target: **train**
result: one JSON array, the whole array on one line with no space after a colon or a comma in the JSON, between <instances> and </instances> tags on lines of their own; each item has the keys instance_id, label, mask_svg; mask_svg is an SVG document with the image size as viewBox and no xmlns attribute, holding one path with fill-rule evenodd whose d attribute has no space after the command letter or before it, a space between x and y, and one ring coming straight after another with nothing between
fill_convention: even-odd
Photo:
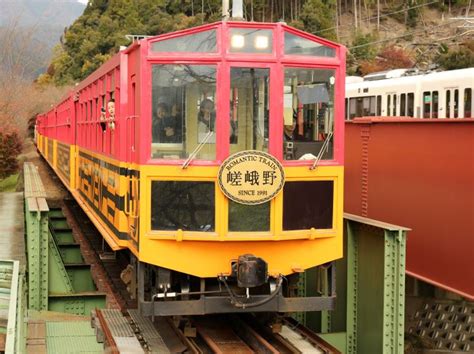
<instances>
[{"instance_id":1,"label":"train","mask_svg":"<svg viewBox=\"0 0 474 354\"><path fill-rule=\"evenodd\" d=\"M413 69L399 69L370 74L364 77L349 77L346 84L346 120L351 120L358 117L371 116L389 117L398 116L427 119L462 118L472 118L474 102L473 90L474 86L474 68L461 69L441 72L433 71L423 73Z\"/></svg>"},{"instance_id":2,"label":"train","mask_svg":"<svg viewBox=\"0 0 474 354\"><path fill-rule=\"evenodd\" d=\"M345 47L280 23L260 23L226 20L220 22L137 40L119 52L76 86L50 110L37 116L35 131L38 150L94 224L112 251L126 251L129 257L128 276L129 288L143 315L198 315L211 313L316 311L335 308L335 277L333 261L342 257L343 212ZM319 266L328 285L316 295L301 296L296 289L304 270Z\"/></svg>"}]
</instances>

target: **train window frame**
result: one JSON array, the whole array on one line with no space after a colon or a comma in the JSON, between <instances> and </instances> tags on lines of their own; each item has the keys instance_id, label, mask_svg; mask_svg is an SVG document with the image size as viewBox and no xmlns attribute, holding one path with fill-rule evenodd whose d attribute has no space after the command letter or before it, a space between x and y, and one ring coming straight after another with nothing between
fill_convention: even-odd
<instances>
[{"instance_id":1,"label":"train window frame","mask_svg":"<svg viewBox=\"0 0 474 354\"><path fill-rule=\"evenodd\" d=\"M395 94L393 96L393 101L392 110L393 116L397 116L398 115L397 112L397 100L398 102L397 98L398 96L399 95Z\"/></svg>"},{"instance_id":2,"label":"train window frame","mask_svg":"<svg viewBox=\"0 0 474 354\"><path fill-rule=\"evenodd\" d=\"M376 98L376 116L382 116L382 95L377 95Z\"/></svg>"},{"instance_id":3,"label":"train window frame","mask_svg":"<svg viewBox=\"0 0 474 354\"><path fill-rule=\"evenodd\" d=\"M285 79L287 70L295 69L310 70L333 71L334 83L330 83L333 87L332 104L332 131L333 135L331 139L333 146L332 157L325 159L321 158L319 161L319 165L329 165L339 162L336 150L339 143L339 129L337 124L338 118L342 118L342 122L344 122L344 97L338 100L338 92L341 82L336 78L340 77L340 67L334 65L322 66L320 62L316 62L322 57L311 57L315 61L314 65L309 62L301 63L283 63L280 80L283 85L280 89L282 94L285 95ZM282 104L283 103L281 115L278 119L273 119L273 124L278 124L281 126L270 131L270 137L271 141L270 144L278 143L279 145L278 157L282 162L284 166L305 166L314 164L314 159L286 159L283 144L284 146L284 118L284 96ZM281 141L274 135L274 132L281 132ZM342 112L338 111L342 108Z\"/></svg>"},{"instance_id":4,"label":"train window frame","mask_svg":"<svg viewBox=\"0 0 474 354\"><path fill-rule=\"evenodd\" d=\"M452 107L451 100L451 89L447 89L445 93L446 94L445 96L446 118L451 118L451 105Z\"/></svg>"},{"instance_id":5,"label":"train window frame","mask_svg":"<svg viewBox=\"0 0 474 354\"><path fill-rule=\"evenodd\" d=\"M325 229L315 229L317 228L304 229L284 230L284 214L284 195L283 191L277 196L276 201L277 205L276 216L280 221L275 228L276 235L281 235L278 239L285 240L312 239L319 238L330 238L335 236L335 231L342 226L337 223L337 209L340 204L343 204L342 195L338 193L338 189L340 186L342 175L328 175L330 174L322 176L315 180L309 180L302 178L288 178L286 182L290 183L293 182L332 182L333 189L332 200L332 223L331 228Z\"/></svg>"},{"instance_id":6,"label":"train window frame","mask_svg":"<svg viewBox=\"0 0 474 354\"><path fill-rule=\"evenodd\" d=\"M273 28L251 28L247 27L231 26L228 30L228 36L230 39L228 47L228 54L240 54L263 55L270 55L274 53L274 33ZM251 45L248 44L250 40Z\"/></svg>"},{"instance_id":7,"label":"train window frame","mask_svg":"<svg viewBox=\"0 0 474 354\"><path fill-rule=\"evenodd\" d=\"M388 94L387 97L387 117L390 117L392 112L390 102L391 104L392 95Z\"/></svg>"},{"instance_id":8,"label":"train window frame","mask_svg":"<svg viewBox=\"0 0 474 354\"><path fill-rule=\"evenodd\" d=\"M166 66L186 66L184 65L207 67L213 67L215 70L214 103L215 116L219 117L221 113L221 107L219 103L222 94L223 84L221 79L222 73L222 63L219 61L201 61L192 59L188 61L172 61L168 60L164 61L148 60L148 68L150 84L153 88L153 67L157 65ZM153 142L152 129L149 129L148 133L149 137L149 143L147 143L146 149L148 156L148 160L147 164L168 165L182 165L189 157L183 157L179 156L175 158L167 158L153 157L153 146L161 144L166 148L176 149L178 144L183 148L184 142L176 144L159 143ZM216 165L220 162L219 152L222 148L218 142L220 142L220 137L223 133L219 119L215 119L215 136L212 142L206 144L214 146L214 159L202 159L192 158L193 165L201 166L212 165ZM149 90L149 104L147 104L144 114L147 118L145 122L142 119L142 123L151 127L153 123L153 107L154 103L153 96L153 90ZM196 139L199 140L198 136Z\"/></svg>"},{"instance_id":9,"label":"train window frame","mask_svg":"<svg viewBox=\"0 0 474 354\"><path fill-rule=\"evenodd\" d=\"M302 57L316 59L316 60L335 59L339 56L338 48L331 43L321 38L312 38L306 33L297 31L293 28L288 27L284 27L283 36L282 55L286 57ZM293 53L287 53L286 43L287 35L293 36L309 42L317 44L323 48L327 48L333 51L333 55L327 55L329 56L321 55L321 56L309 54Z\"/></svg>"},{"instance_id":10,"label":"train window frame","mask_svg":"<svg viewBox=\"0 0 474 354\"><path fill-rule=\"evenodd\" d=\"M432 105L431 114L431 118L439 118L439 113L438 115L439 109L439 92L437 91L433 91L431 92L432 100Z\"/></svg>"},{"instance_id":11,"label":"train window frame","mask_svg":"<svg viewBox=\"0 0 474 354\"><path fill-rule=\"evenodd\" d=\"M465 88L463 94L464 92L463 100L464 118L469 118L473 117L473 113L472 110L474 105L473 98L473 89L471 88ZM469 114L466 113L469 112Z\"/></svg>"},{"instance_id":12,"label":"train window frame","mask_svg":"<svg viewBox=\"0 0 474 354\"><path fill-rule=\"evenodd\" d=\"M287 30L283 32L283 54L285 55L302 56L306 56L318 58L336 58L336 49L328 45L301 35L300 35ZM328 55L320 55L309 53L299 53L291 52L289 46L289 42L292 40L298 40L298 39L303 41L303 43L307 43L314 44L316 48L309 48L312 50L316 49L317 50L321 49L323 52L328 50ZM291 48L295 48L294 46Z\"/></svg>"},{"instance_id":13,"label":"train window frame","mask_svg":"<svg viewBox=\"0 0 474 354\"><path fill-rule=\"evenodd\" d=\"M432 96L431 91L423 91L422 94L422 103L423 107L422 112L422 117L423 119L427 119L431 118L432 102Z\"/></svg>"},{"instance_id":14,"label":"train window frame","mask_svg":"<svg viewBox=\"0 0 474 354\"><path fill-rule=\"evenodd\" d=\"M336 211L335 208L336 204L335 200L336 196L336 182L331 179L320 179L316 180L311 180L307 181L303 180L291 180L286 182L282 193L283 199L281 225L283 233L301 232L307 230L333 230L335 227L335 215ZM298 188L304 187L304 186L308 187L308 184L314 184L319 189L317 194L319 195L322 189L326 192L331 201L329 221L331 227L324 228L315 226L304 228L285 228L285 223L292 219L291 215L286 217L285 212L286 194L291 185L297 186L295 185L301 184ZM317 208L318 203L311 203L311 198L306 201L306 202L316 208ZM297 193L294 189L292 194L289 192L289 195L293 195ZM308 193L308 188L303 189ZM326 191L328 185L330 185L328 190ZM314 215L309 218L314 219Z\"/></svg>"},{"instance_id":15,"label":"train window frame","mask_svg":"<svg viewBox=\"0 0 474 354\"><path fill-rule=\"evenodd\" d=\"M265 120L265 112L264 113L263 122L264 126L263 141L263 145L267 148L259 151L269 152L270 148L271 125L272 105L273 100L272 95L275 91L271 84L274 72L275 72L273 64L260 64L251 63L253 64L237 62L229 63L229 79L232 78L232 69L249 69L268 70L268 79L267 96L268 115L266 123ZM230 98L228 107L230 117L229 122L225 122L225 126L228 126L228 129L222 129L228 131L228 135L230 136L233 128L231 125L232 103L232 81L230 80L229 83L230 85L228 89ZM228 142L229 155L241 151L250 150L246 148L240 150L232 148L238 148L238 133L237 135L237 143L233 143L229 137ZM267 132L266 142L265 140L265 128ZM267 107L264 107L265 110Z\"/></svg>"},{"instance_id":16,"label":"train window frame","mask_svg":"<svg viewBox=\"0 0 474 354\"><path fill-rule=\"evenodd\" d=\"M237 22L228 22L227 25L223 27L222 38L223 42L223 52L227 60L232 61L249 61L253 63L263 62L264 63L272 63L276 62L280 49L277 42L278 36L278 30L275 26L270 24L260 23L256 27L255 23ZM271 32L271 46L272 50L268 52L263 52L259 53L255 52L236 52L232 51L232 31L236 30L241 30L245 31L250 30L262 30ZM251 60L247 60L249 56L251 56Z\"/></svg>"},{"instance_id":17,"label":"train window frame","mask_svg":"<svg viewBox=\"0 0 474 354\"><path fill-rule=\"evenodd\" d=\"M402 93L400 96L400 116L405 116L406 114L406 102L407 104L406 97L406 93Z\"/></svg>"},{"instance_id":18,"label":"train window frame","mask_svg":"<svg viewBox=\"0 0 474 354\"><path fill-rule=\"evenodd\" d=\"M415 104L415 96L413 92L409 92L407 95L407 116L412 117L414 117L415 111L414 112Z\"/></svg>"},{"instance_id":19,"label":"train window frame","mask_svg":"<svg viewBox=\"0 0 474 354\"><path fill-rule=\"evenodd\" d=\"M147 42L147 51L150 57L162 58L164 53L168 57L177 57L182 58L183 56L191 58L191 57L200 58L204 57L215 58L221 58L223 50L222 39L223 39L221 26L214 24L208 24L202 26L169 33L158 36L152 40ZM188 36L199 35L211 31L215 31L216 46L215 51L204 51L200 52L196 51L160 51L152 49L154 44L163 43L169 41L178 40L181 38L185 38Z\"/></svg>"},{"instance_id":20,"label":"train window frame","mask_svg":"<svg viewBox=\"0 0 474 354\"><path fill-rule=\"evenodd\" d=\"M145 223L145 233L144 237L151 239L180 241L184 240L189 241L215 241L221 239L222 237L222 230L226 221L221 217L222 202L219 188L214 177L194 178L189 179L182 176L179 177L175 176L160 177L156 176L150 176L146 178L144 195L150 196L145 200L146 206L143 218L144 220L148 220L150 222ZM152 227L152 182L183 182L212 183L214 186L214 231L189 231L177 229L175 230L154 230Z\"/></svg>"},{"instance_id":21,"label":"train window frame","mask_svg":"<svg viewBox=\"0 0 474 354\"><path fill-rule=\"evenodd\" d=\"M458 118L459 116L459 89L455 88L457 89L454 89L454 93L453 98L454 100L453 105L454 111L453 118Z\"/></svg>"}]
</instances>

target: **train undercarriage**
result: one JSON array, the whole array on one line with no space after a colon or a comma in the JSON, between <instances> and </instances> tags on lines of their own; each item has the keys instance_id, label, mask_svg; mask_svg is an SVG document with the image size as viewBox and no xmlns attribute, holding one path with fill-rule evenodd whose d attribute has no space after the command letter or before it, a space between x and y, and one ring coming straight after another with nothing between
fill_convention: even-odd
<instances>
[{"instance_id":1,"label":"train undercarriage","mask_svg":"<svg viewBox=\"0 0 474 354\"><path fill-rule=\"evenodd\" d=\"M284 276L272 277L267 274L267 263L262 259L249 254L241 256L232 263L232 270L230 274L220 274L213 278L201 278L140 262L132 255L129 266L122 272L121 278L127 285L127 289L133 297L137 299L139 309L143 316L202 315L216 313L271 312L298 312L330 310L334 309L336 299L335 274L335 266L333 262L320 266L318 271L320 287L310 296L306 296L300 282L300 273Z\"/></svg>"}]
</instances>

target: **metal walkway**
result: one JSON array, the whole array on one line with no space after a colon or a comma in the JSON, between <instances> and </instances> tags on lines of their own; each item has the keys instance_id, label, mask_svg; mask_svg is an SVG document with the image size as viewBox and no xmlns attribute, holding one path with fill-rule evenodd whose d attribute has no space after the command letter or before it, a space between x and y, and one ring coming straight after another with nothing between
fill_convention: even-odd
<instances>
[{"instance_id":1,"label":"metal walkway","mask_svg":"<svg viewBox=\"0 0 474 354\"><path fill-rule=\"evenodd\" d=\"M24 221L23 198L23 193L18 192L16 193L0 193L0 259L7 260L19 260L21 268L26 265L24 234Z\"/></svg>"}]
</instances>

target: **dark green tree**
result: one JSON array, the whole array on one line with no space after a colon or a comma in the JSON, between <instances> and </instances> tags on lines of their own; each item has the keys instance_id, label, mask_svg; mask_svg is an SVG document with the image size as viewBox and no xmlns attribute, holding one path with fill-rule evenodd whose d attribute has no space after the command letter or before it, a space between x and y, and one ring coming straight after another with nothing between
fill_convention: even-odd
<instances>
[{"instance_id":1,"label":"dark green tree","mask_svg":"<svg viewBox=\"0 0 474 354\"><path fill-rule=\"evenodd\" d=\"M328 39L334 40L336 38L336 34L334 28L336 12L335 11L335 0L309 0L305 2L300 15L299 18L302 22L306 31Z\"/></svg>"},{"instance_id":2,"label":"dark green tree","mask_svg":"<svg viewBox=\"0 0 474 354\"><path fill-rule=\"evenodd\" d=\"M447 50L447 52L439 55L436 60L436 63L446 70L452 70L466 68L474 67L474 40L467 42L458 49L456 50Z\"/></svg>"}]
</instances>

